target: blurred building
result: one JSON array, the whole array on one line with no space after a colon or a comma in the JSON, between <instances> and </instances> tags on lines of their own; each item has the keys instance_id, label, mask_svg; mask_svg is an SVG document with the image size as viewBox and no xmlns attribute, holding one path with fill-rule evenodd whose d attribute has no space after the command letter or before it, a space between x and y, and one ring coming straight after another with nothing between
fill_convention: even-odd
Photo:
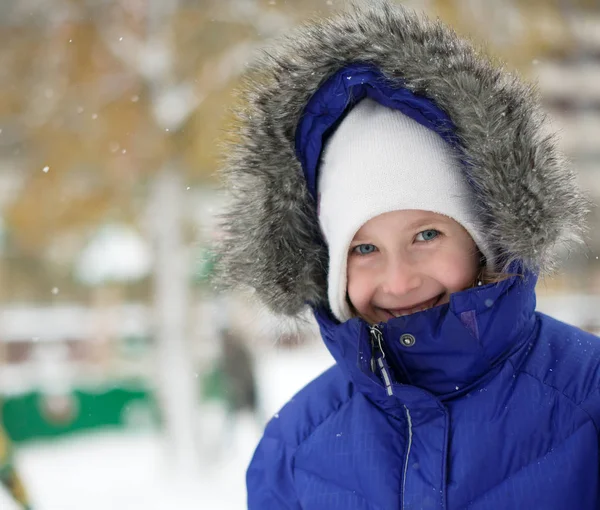
<instances>
[{"instance_id":1,"label":"blurred building","mask_svg":"<svg viewBox=\"0 0 600 510\"><path fill-rule=\"evenodd\" d=\"M589 192L596 207L591 211L589 238L584 254L567 259L567 268L570 276L574 281L565 283L570 288L579 288L584 294L600 294L600 231L597 227L600 223L600 172L600 59L600 11L593 14L572 9L566 19L573 38L573 44L570 50L542 57L533 63L532 72L533 76L538 79L539 86L546 108L550 115L553 127L558 131L563 149L578 172L580 181L584 189Z\"/></svg>"}]
</instances>

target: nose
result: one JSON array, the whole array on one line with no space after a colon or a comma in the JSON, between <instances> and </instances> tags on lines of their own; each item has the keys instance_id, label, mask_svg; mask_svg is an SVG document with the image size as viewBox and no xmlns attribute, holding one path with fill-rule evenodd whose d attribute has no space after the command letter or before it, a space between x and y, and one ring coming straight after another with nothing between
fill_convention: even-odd
<instances>
[{"instance_id":1,"label":"nose","mask_svg":"<svg viewBox=\"0 0 600 510\"><path fill-rule=\"evenodd\" d=\"M398 257L388 261L386 269L383 273L383 278L381 284L382 290L386 293L399 296L404 295L418 288L422 283L422 275L417 266L410 261L404 258Z\"/></svg>"}]
</instances>

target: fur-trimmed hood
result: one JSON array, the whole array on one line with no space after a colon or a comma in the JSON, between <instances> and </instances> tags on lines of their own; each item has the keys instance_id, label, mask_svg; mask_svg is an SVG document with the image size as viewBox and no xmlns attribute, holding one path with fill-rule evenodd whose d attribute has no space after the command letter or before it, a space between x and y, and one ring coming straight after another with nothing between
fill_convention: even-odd
<instances>
[{"instance_id":1,"label":"fur-trimmed hood","mask_svg":"<svg viewBox=\"0 0 600 510\"><path fill-rule=\"evenodd\" d=\"M263 52L246 77L241 106L236 110L237 124L226 150L226 161L222 173L229 200L221 218L222 238L219 247L218 284L253 288L261 301L277 314L296 315L308 304L316 306L327 303L327 250L319 229L314 195L307 183L297 145L297 129L310 100L328 79L350 64L359 62L376 68L389 84L428 98L450 117L472 187L483 234L504 268L518 260L525 270L546 274L555 267L560 252L582 238L584 219L590 204L578 188L574 174L559 151L554 135L549 135L535 90L493 63L445 26L384 0L372 6L355 6L335 17L304 25Z\"/></svg>"}]
</instances>

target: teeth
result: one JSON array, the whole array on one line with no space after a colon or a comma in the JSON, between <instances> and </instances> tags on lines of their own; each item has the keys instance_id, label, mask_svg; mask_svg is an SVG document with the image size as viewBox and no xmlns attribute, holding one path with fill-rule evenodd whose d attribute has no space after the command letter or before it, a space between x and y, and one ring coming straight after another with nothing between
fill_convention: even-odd
<instances>
[{"instance_id":1,"label":"teeth","mask_svg":"<svg viewBox=\"0 0 600 510\"><path fill-rule=\"evenodd\" d=\"M429 301L426 305L415 308L408 311L399 313L388 310L390 314L396 317L401 317L412 314L424 311L429 309L436 305L440 299L440 295L438 297Z\"/></svg>"},{"instance_id":2,"label":"teeth","mask_svg":"<svg viewBox=\"0 0 600 510\"><path fill-rule=\"evenodd\" d=\"M390 310L390 313L396 317L396 318L401 317L415 313L421 312L428 309L428 307L422 307L417 309L416 309L405 312L397 313L399 312L391 312Z\"/></svg>"}]
</instances>

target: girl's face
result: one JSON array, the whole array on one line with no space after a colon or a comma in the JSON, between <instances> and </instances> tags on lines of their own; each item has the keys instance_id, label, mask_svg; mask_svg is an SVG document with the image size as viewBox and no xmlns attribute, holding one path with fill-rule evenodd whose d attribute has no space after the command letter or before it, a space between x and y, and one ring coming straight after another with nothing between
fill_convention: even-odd
<instances>
[{"instance_id":1,"label":"girl's face","mask_svg":"<svg viewBox=\"0 0 600 510\"><path fill-rule=\"evenodd\" d=\"M366 222L355 235L349 249L347 269L347 291L350 302L358 315L370 323L384 322L391 318L410 314L449 302L450 294L473 286L480 269L478 249L469 234L459 223L448 217L431 212L418 210L401 210L382 214Z\"/></svg>"}]
</instances>

